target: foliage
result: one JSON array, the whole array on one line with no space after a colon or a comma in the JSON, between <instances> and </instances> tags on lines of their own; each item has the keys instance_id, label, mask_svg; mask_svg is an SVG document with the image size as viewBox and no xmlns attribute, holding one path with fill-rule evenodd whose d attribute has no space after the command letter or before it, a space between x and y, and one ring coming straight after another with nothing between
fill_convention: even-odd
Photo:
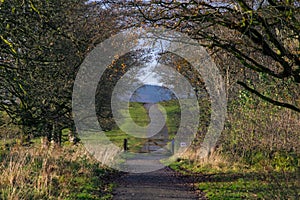
<instances>
[{"instance_id":1,"label":"foliage","mask_svg":"<svg viewBox=\"0 0 300 200\"><path fill-rule=\"evenodd\" d=\"M156 27L157 26L162 26L185 33L199 41L199 43L216 53L222 49L234 58L240 63L239 68L242 70L246 68L250 69L253 74L260 73L279 79L288 84L288 86L299 88L300 78L300 71L299 46L300 42L299 34L300 30L299 13L300 6L298 1L294 0L288 1L281 0L277 1L269 0L256 1L240 0L231 0L219 2L211 1L160 1L132 1L125 3L122 1L117 1L120 5L126 6L140 13L140 18L132 19L134 25L139 24ZM264 95L265 88L259 89L251 87L243 80L239 77L238 83L246 89L257 95L261 98L274 104L279 106L286 107L299 112L299 102L292 102L284 98L280 100L271 95ZM226 63L226 57L221 61ZM222 66L223 69L228 66Z\"/></svg>"},{"instance_id":2,"label":"foliage","mask_svg":"<svg viewBox=\"0 0 300 200\"><path fill-rule=\"evenodd\" d=\"M113 118L111 106L111 101L113 90L120 78L131 68L137 67L145 64L149 58L147 56L147 50L138 50L134 51L124 54L126 55L116 55L121 57L114 58L111 63L105 70L101 77L97 87L96 94L96 112L101 128L107 131L116 128L115 122ZM131 83L137 83L137 77L131 77ZM127 92L125 89L123 93ZM122 93L118 95L123 95Z\"/></svg>"},{"instance_id":3,"label":"foliage","mask_svg":"<svg viewBox=\"0 0 300 200\"><path fill-rule=\"evenodd\" d=\"M277 107L269 103L262 101L254 97L247 90L241 90L238 97L230 102L227 122L219 143L225 154L229 155L233 158L247 163L251 165L271 165L271 160L275 160L275 155L292 155L298 157L300 152L299 145L299 114L290 110ZM285 91L287 96L289 95L289 91Z\"/></svg>"},{"instance_id":4,"label":"foliage","mask_svg":"<svg viewBox=\"0 0 300 200\"><path fill-rule=\"evenodd\" d=\"M114 29L106 31L106 27L113 23L113 19L108 22L97 17L105 16L108 21L108 17L105 13L109 11L104 9L99 5L93 5L87 4L85 0L53 1L22 1L14 0L12 1L1 1L0 6L0 17L2 22L0 26L0 44L1 48L0 53L0 75L1 79L0 90L0 109L5 111L10 116L14 123L21 126L23 133L35 136L42 135L59 143L62 129L67 127L73 129L73 124L71 110L71 100L73 83L75 79L76 73L84 57L94 44L99 42L109 36Z\"/></svg>"},{"instance_id":5,"label":"foliage","mask_svg":"<svg viewBox=\"0 0 300 200\"><path fill-rule=\"evenodd\" d=\"M0 110L0 139L1 139L0 143L4 142L4 144L7 139L18 138L20 135L20 131L19 127L13 124L12 124L11 120L7 114L7 113L3 111L2 113Z\"/></svg>"}]
</instances>

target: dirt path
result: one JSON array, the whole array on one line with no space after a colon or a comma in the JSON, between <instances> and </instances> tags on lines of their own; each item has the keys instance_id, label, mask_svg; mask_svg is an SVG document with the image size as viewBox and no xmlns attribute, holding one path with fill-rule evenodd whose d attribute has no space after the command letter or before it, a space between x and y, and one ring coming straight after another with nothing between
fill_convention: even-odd
<instances>
[{"instance_id":1,"label":"dirt path","mask_svg":"<svg viewBox=\"0 0 300 200\"><path fill-rule=\"evenodd\" d=\"M169 200L173 199L184 200L206 199L204 197L200 198L191 186L191 181L185 178L178 176L178 174L169 168L164 166L160 161L161 159L169 157L171 152L166 151L155 151L149 152L150 149L154 149L155 145L159 149L166 144L158 145L159 141L164 138L168 139L168 130L166 125L159 133L148 138L154 140L155 144L150 143L142 148L148 150L148 153L137 154L132 157L128 157L124 163L120 167L121 171L137 172L135 173L127 173L114 181L118 185L113 192L113 200ZM152 135L152 130L150 129L156 130L155 124L152 125L154 126L149 128L149 133ZM145 108L148 112L152 104L145 104ZM138 173L143 172L145 173Z\"/></svg>"},{"instance_id":2,"label":"dirt path","mask_svg":"<svg viewBox=\"0 0 300 200\"><path fill-rule=\"evenodd\" d=\"M170 200L172 199L189 200L204 199L200 198L190 185L187 180L177 177L175 172L166 166L165 168L153 172L145 173L128 173L124 175L115 181L117 186L113 192L113 199L116 200Z\"/></svg>"}]
</instances>

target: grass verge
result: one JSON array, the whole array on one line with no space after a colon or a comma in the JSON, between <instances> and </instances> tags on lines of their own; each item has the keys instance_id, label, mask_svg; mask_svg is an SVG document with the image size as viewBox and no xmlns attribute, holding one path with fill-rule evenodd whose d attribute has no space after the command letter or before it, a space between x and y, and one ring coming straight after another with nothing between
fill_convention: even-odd
<instances>
[{"instance_id":1,"label":"grass verge","mask_svg":"<svg viewBox=\"0 0 300 200\"><path fill-rule=\"evenodd\" d=\"M213 200L234 199L299 199L300 195L300 174L299 169L289 170L275 170L270 168L260 169L242 165L222 162L218 163L206 162L208 163L192 163L187 160L181 160L171 165L171 168L188 176L192 176L195 187L205 193L206 197Z\"/></svg>"},{"instance_id":2,"label":"grass verge","mask_svg":"<svg viewBox=\"0 0 300 200\"><path fill-rule=\"evenodd\" d=\"M43 149L38 143L27 147L16 145L8 147L2 146L0 150L0 199L16 200L17 199L58 199L71 200L84 199L97 200L101 199L104 200L113 198L111 194L113 186L110 182L110 177L117 172L102 166L96 161L92 159L81 145L71 146L67 146Z\"/></svg>"}]
</instances>

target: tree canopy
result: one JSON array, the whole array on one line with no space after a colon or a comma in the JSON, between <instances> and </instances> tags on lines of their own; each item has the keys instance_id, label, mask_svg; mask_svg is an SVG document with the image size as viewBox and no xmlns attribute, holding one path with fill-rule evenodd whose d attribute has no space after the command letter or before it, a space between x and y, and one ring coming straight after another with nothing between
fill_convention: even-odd
<instances>
[{"instance_id":1,"label":"tree canopy","mask_svg":"<svg viewBox=\"0 0 300 200\"><path fill-rule=\"evenodd\" d=\"M263 0L259 1L237 0L215 1L193 1L195 0L181 1L158 0L154 1L130 1L130 3L120 1L116 4L122 5L135 10L139 18L135 17L134 24L150 26L162 26L188 34L191 37L198 40L200 44L215 52L222 50L235 58L240 63L239 67L242 71L246 68L256 74L263 74L271 79L286 85L289 90L295 90L299 92L300 74L300 43L299 39L300 25L300 5L298 1L294 0L284 1L286 0ZM277 91L270 95L256 84L256 86L251 79L245 80L239 79L237 83L263 99L277 105L289 108L300 113L299 99L297 97L292 100L284 97L276 98L281 95Z\"/></svg>"},{"instance_id":2,"label":"tree canopy","mask_svg":"<svg viewBox=\"0 0 300 200\"><path fill-rule=\"evenodd\" d=\"M60 140L56 135L61 133L61 129L66 127L73 128L71 108L72 87L76 76L77 71L85 55L98 43L109 36L114 30L111 25L115 22L107 19L109 10L103 8L100 4L87 4L85 0L53 1L17 1L19 0L7 1L5 0L0 2L0 18L2 22L0 26L0 75L1 79L0 90L0 109L6 111L13 121L13 123L20 125L25 133L36 135L47 135L49 139ZM109 17L113 18L113 14Z\"/></svg>"},{"instance_id":3,"label":"tree canopy","mask_svg":"<svg viewBox=\"0 0 300 200\"><path fill-rule=\"evenodd\" d=\"M5 110L14 123L23 127L23 131L35 135L47 135L51 139L65 127L73 127L71 108L72 89L78 68L86 55L96 45L121 29L136 26L162 26L188 34L192 38L197 40L213 54L223 54L220 62L223 68L233 68L236 76L234 80L248 91L273 104L289 108L300 113L300 66L300 43L299 39L300 25L300 5L298 1L264 0L259 1L237 0L215 1L164 1L160 0L152 1L105 1L89 2L85 0L49 1L28 0L24 1L12 0L1 0L0 5L0 18L2 22L0 26L0 110ZM100 96L99 100L105 104L115 83L128 69L126 64L130 59L124 58L116 62L114 66L118 72L113 75L114 80L109 82L110 73L114 73L115 69L108 67L105 76L106 80L99 80L102 85L97 92ZM99 107L98 113L101 119L110 118ZM177 66L180 59L170 60L165 57L164 62L171 63ZM185 67L177 70L184 74L188 74L190 70ZM196 84L201 84L200 78L195 78ZM136 59L133 55L130 62ZM247 75L242 78L241 74ZM122 64L126 65L125 69Z\"/></svg>"}]
</instances>

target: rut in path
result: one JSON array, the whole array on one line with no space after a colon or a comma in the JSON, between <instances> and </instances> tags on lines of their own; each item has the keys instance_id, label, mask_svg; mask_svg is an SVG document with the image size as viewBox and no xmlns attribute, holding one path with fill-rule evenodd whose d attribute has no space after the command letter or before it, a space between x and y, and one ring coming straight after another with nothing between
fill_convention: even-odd
<instances>
[{"instance_id":1,"label":"rut in path","mask_svg":"<svg viewBox=\"0 0 300 200\"><path fill-rule=\"evenodd\" d=\"M164 168L156 171L145 173L130 173L126 174L115 181L117 186L113 192L113 199L116 200L175 200L173 199L182 200L195 200L200 198L194 190L181 179L177 177L174 171L167 167Z\"/></svg>"}]
</instances>

